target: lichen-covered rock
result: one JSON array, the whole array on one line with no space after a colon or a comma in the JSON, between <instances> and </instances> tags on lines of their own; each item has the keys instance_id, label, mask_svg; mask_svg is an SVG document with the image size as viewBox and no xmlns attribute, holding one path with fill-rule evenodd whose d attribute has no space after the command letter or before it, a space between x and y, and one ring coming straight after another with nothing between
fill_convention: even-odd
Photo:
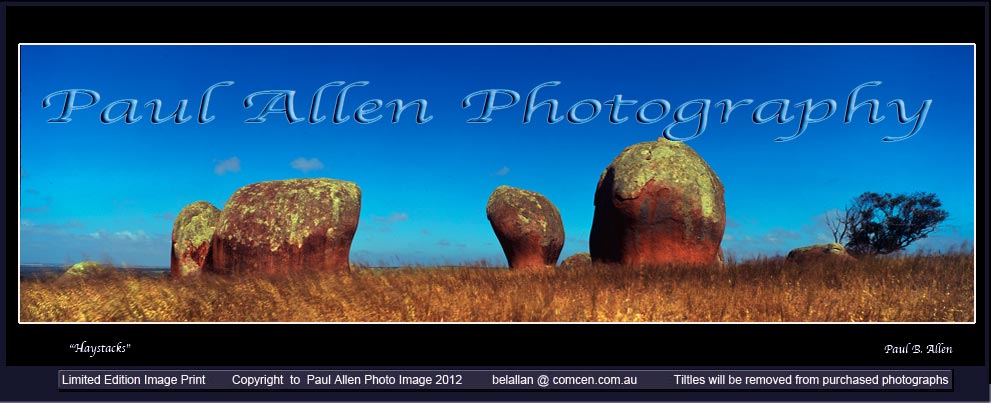
<instances>
[{"instance_id":1,"label":"lichen-covered rock","mask_svg":"<svg viewBox=\"0 0 991 403\"><path fill-rule=\"evenodd\" d=\"M220 215L220 210L210 203L205 201L198 201L184 207L176 217L172 232L172 246L170 270L172 278L178 278L199 275L207 261L210 244Z\"/></svg>"},{"instance_id":2,"label":"lichen-covered rock","mask_svg":"<svg viewBox=\"0 0 991 403\"><path fill-rule=\"evenodd\" d=\"M591 255L587 252L580 252L572 255L562 261L560 267L566 269L572 269L589 266L592 262Z\"/></svg>"},{"instance_id":3,"label":"lichen-covered rock","mask_svg":"<svg viewBox=\"0 0 991 403\"><path fill-rule=\"evenodd\" d=\"M563 226L559 211L548 199L539 193L507 186L498 186L491 195L486 208L487 216L507 258L510 268L534 269L553 268L559 258L565 239Z\"/></svg>"},{"instance_id":4,"label":"lichen-covered rock","mask_svg":"<svg viewBox=\"0 0 991 403\"><path fill-rule=\"evenodd\" d=\"M843 245L836 243L829 243L825 244L819 244L793 249L787 256L786 260L798 263L804 263L822 261L829 261L852 262L857 260L848 254Z\"/></svg>"},{"instance_id":5,"label":"lichen-covered rock","mask_svg":"<svg viewBox=\"0 0 991 403\"><path fill-rule=\"evenodd\" d=\"M303 271L331 271L347 273L349 269L349 251L358 223L362 193L357 185L351 182L325 178L284 180L256 183L238 189L224 206L211 242L209 271L223 273L240 273L251 272L275 274Z\"/></svg>"},{"instance_id":6,"label":"lichen-covered rock","mask_svg":"<svg viewBox=\"0 0 991 403\"><path fill-rule=\"evenodd\" d=\"M600 176L594 199L595 211L589 240L591 257L596 261L629 265L708 265L716 261L726 223L725 216L724 191L721 181L704 160L686 144L661 138L657 141L635 144L623 150Z\"/></svg>"},{"instance_id":7,"label":"lichen-covered rock","mask_svg":"<svg viewBox=\"0 0 991 403\"><path fill-rule=\"evenodd\" d=\"M92 261L83 261L73 265L62 274L61 278L65 279L80 278L103 276L113 273L113 270L99 263Z\"/></svg>"}]
</instances>

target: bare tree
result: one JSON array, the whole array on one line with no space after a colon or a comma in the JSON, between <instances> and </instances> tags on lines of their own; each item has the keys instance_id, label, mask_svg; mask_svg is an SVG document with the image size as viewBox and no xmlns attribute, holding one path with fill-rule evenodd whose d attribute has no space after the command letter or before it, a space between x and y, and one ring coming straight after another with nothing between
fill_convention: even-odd
<instances>
[{"instance_id":1,"label":"bare tree","mask_svg":"<svg viewBox=\"0 0 991 403\"><path fill-rule=\"evenodd\" d=\"M844 211L836 210L826 213L825 222L833 237L835 243L844 243L848 233L848 227L847 223L851 221L849 215L850 210L849 208Z\"/></svg>"}]
</instances>

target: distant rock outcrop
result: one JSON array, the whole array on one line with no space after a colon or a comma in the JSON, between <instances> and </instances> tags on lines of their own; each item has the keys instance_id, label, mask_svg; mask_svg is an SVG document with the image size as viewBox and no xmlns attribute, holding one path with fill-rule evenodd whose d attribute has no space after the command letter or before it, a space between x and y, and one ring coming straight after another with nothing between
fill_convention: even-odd
<instances>
[{"instance_id":1,"label":"distant rock outcrop","mask_svg":"<svg viewBox=\"0 0 991 403\"><path fill-rule=\"evenodd\" d=\"M565 239L563 225L559 211L548 199L539 193L507 186L499 186L491 195L486 208L487 216L508 260L509 267L530 269L553 268L559 258Z\"/></svg>"},{"instance_id":2,"label":"distant rock outcrop","mask_svg":"<svg viewBox=\"0 0 991 403\"><path fill-rule=\"evenodd\" d=\"M636 144L623 150L604 171L600 177L595 195L595 212L589 240L591 257L595 261L628 265L659 265L670 264L709 265L716 261L726 223L723 185L720 180L705 161L690 147L682 142L670 141L662 138L657 141Z\"/></svg>"},{"instance_id":3,"label":"distant rock outcrop","mask_svg":"<svg viewBox=\"0 0 991 403\"><path fill-rule=\"evenodd\" d=\"M358 223L361 201L361 191L355 183L325 178L284 180L256 183L240 188L231 197L222 210L211 242L209 271L223 273L253 272L275 274L302 271L333 271L347 273L349 269L349 251Z\"/></svg>"},{"instance_id":4,"label":"distant rock outcrop","mask_svg":"<svg viewBox=\"0 0 991 403\"><path fill-rule=\"evenodd\" d=\"M172 247L170 268L171 276L177 278L199 275L207 261L211 240L220 215L220 210L210 203L205 201L198 201L184 207L176 217L172 232Z\"/></svg>"},{"instance_id":5,"label":"distant rock outcrop","mask_svg":"<svg viewBox=\"0 0 991 403\"><path fill-rule=\"evenodd\" d=\"M92 261L85 261L74 264L61 275L61 279L85 278L89 277L104 276L108 275L114 272L114 270L100 263Z\"/></svg>"},{"instance_id":6,"label":"distant rock outcrop","mask_svg":"<svg viewBox=\"0 0 991 403\"><path fill-rule=\"evenodd\" d=\"M786 260L798 263L805 263L823 261L829 261L852 262L857 260L848 254L843 245L836 243L828 243L826 244L819 244L793 249L787 256Z\"/></svg>"},{"instance_id":7,"label":"distant rock outcrop","mask_svg":"<svg viewBox=\"0 0 991 403\"><path fill-rule=\"evenodd\" d=\"M572 269L589 266L592 262L591 255L587 252L580 252L572 255L562 261L560 267L566 269Z\"/></svg>"}]
</instances>

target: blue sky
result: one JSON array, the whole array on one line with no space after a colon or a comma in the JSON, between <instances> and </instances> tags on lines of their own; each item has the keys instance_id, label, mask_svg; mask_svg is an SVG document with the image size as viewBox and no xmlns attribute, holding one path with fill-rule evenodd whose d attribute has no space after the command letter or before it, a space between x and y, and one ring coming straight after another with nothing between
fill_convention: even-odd
<instances>
[{"instance_id":1,"label":"blue sky","mask_svg":"<svg viewBox=\"0 0 991 403\"><path fill-rule=\"evenodd\" d=\"M696 99L711 99L707 128L688 143L709 163L725 185L728 221L723 247L736 257L782 254L795 247L831 240L821 218L863 192L933 192L942 200L951 218L918 248L944 249L974 240L974 158L973 49L968 46L22 46L21 51L21 260L26 263L65 263L85 259L110 260L118 264L168 266L171 223L181 207L201 199L221 207L237 188L260 181L304 177L327 177L357 182L363 193L360 223L351 251L352 260L370 264L455 263L485 259L504 265L503 254L484 213L491 190L503 184L541 192L557 205L563 218L567 240L561 258L585 250L593 213L593 196L599 174L625 146L657 139L673 118L673 110L653 125L635 121L636 109L650 99L666 99L673 108ZM369 81L368 86L351 88L343 109L349 115L364 100L426 99L429 122L417 125L413 106L395 123L330 122L338 87L327 88L321 106L326 121L288 123L283 113L268 114L265 123L245 123L260 113L269 96L259 95L250 109L243 106L246 95L262 90L295 90L295 113L306 118L315 89L332 81ZM547 106L537 110L533 121L523 124L525 98L534 85L559 80L560 86L542 88L536 100L558 99L561 115L584 98L607 102L617 94L639 103L619 110L628 121L610 124L608 106L587 124L547 123ZM494 111L488 124L466 122L479 115L482 97L471 98L471 107L461 108L464 96L486 89L511 89L523 97L515 107ZM73 111L69 123L48 123L61 114L65 96L55 96L47 109L41 102L48 94L69 89L89 89L101 94L96 106ZM834 99L839 109L792 141L774 142L798 131L798 102ZM856 86L874 80L883 84L861 90L858 99L879 99L883 121L869 125L867 107L857 111L848 125L843 122L847 97ZM933 100L923 127L907 141L881 142L882 137L908 135L914 123L901 124L889 101L902 98L911 117L926 100ZM100 123L102 108L119 99L137 99L141 121ZM788 98L790 122L756 124L751 117L758 103ZM191 122L151 124L149 101L160 98L167 116L185 98ZM208 110L214 121L197 124L196 115L204 89L224 80L235 84L214 90ZM755 101L732 112L728 123L720 123L720 99ZM672 133L683 138L694 133L697 119L676 126ZM694 103L683 112L690 118L700 107ZM125 105L116 105L110 116L122 115ZM588 116L591 105L579 108L578 117ZM84 105L90 98L81 94L75 103ZM654 117L660 110L655 104L646 115Z\"/></svg>"}]
</instances>

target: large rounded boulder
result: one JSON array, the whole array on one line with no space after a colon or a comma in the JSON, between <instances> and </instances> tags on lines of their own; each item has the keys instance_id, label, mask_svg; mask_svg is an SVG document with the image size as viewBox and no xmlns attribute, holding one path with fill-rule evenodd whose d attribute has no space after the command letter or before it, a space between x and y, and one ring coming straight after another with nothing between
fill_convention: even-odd
<instances>
[{"instance_id":1,"label":"large rounded boulder","mask_svg":"<svg viewBox=\"0 0 991 403\"><path fill-rule=\"evenodd\" d=\"M348 272L350 247L357 228L360 211L361 191L355 183L325 178L270 181L253 184L237 189L222 209L211 243L209 271L224 273L256 273L277 274L304 271L321 271Z\"/></svg>"},{"instance_id":2,"label":"large rounded boulder","mask_svg":"<svg viewBox=\"0 0 991 403\"><path fill-rule=\"evenodd\" d=\"M184 207L176 217L172 232L172 245L170 271L173 278L178 278L198 275L206 264L211 241L220 215L220 210L210 203L205 201L198 201Z\"/></svg>"},{"instance_id":3,"label":"large rounded boulder","mask_svg":"<svg viewBox=\"0 0 991 403\"><path fill-rule=\"evenodd\" d=\"M595 209L589 241L590 253L594 261L632 265L708 265L716 262L726 223L724 191L721 181L706 162L690 147L682 142L670 141L662 138L657 141L635 144L623 150L601 174L594 198Z\"/></svg>"},{"instance_id":4,"label":"large rounded boulder","mask_svg":"<svg viewBox=\"0 0 991 403\"><path fill-rule=\"evenodd\" d=\"M486 210L488 218L507 258L510 268L531 269L553 268L557 262L565 241L563 225L559 211L548 199L539 193L507 186L500 186L491 194Z\"/></svg>"},{"instance_id":5,"label":"large rounded boulder","mask_svg":"<svg viewBox=\"0 0 991 403\"><path fill-rule=\"evenodd\" d=\"M797 263L832 262L854 262L856 259L849 255L844 246L838 243L828 243L826 244L819 244L802 247L791 250L787 256L786 260Z\"/></svg>"}]
</instances>

